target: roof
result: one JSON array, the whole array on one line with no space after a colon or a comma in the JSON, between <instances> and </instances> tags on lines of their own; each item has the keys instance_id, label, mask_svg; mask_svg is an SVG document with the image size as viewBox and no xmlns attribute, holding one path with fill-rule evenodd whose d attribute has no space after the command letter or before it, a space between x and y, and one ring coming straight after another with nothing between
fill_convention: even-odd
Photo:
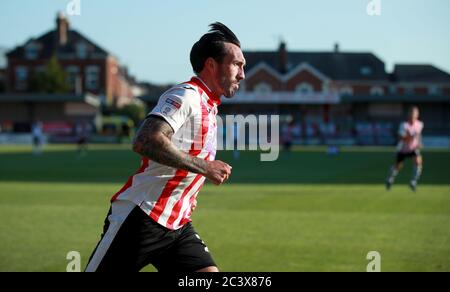
<instances>
[{"instance_id":1,"label":"roof","mask_svg":"<svg viewBox=\"0 0 450 292\"><path fill-rule=\"evenodd\" d=\"M402 82L450 82L450 74L441 70L436 67L432 65L426 64L413 64L409 65L403 64L399 64L394 67L394 71L392 75L393 81Z\"/></svg>"},{"instance_id":2,"label":"roof","mask_svg":"<svg viewBox=\"0 0 450 292\"><path fill-rule=\"evenodd\" d=\"M100 100L97 96L90 94L79 95L73 94L58 94L36 93L5 93L0 95L0 103L34 102L41 103L50 102L54 103L75 102L80 102L89 104L95 107L100 106Z\"/></svg>"},{"instance_id":3,"label":"roof","mask_svg":"<svg viewBox=\"0 0 450 292\"><path fill-rule=\"evenodd\" d=\"M303 63L307 63L315 68L328 77L335 80L380 80L385 81L389 80L389 75L386 73L384 63L377 57L371 53L363 52L364 53L341 52L287 52L287 57L288 71ZM249 71L253 67L262 62L265 63L277 71L281 73L280 54L278 51L245 51L244 53L247 63L246 70ZM370 74L364 74L362 68L369 68Z\"/></svg>"},{"instance_id":4,"label":"roof","mask_svg":"<svg viewBox=\"0 0 450 292\"><path fill-rule=\"evenodd\" d=\"M450 96L440 95L342 95L341 98L341 102L346 103L374 102L390 103L399 102L406 102L410 103L419 102L425 103L430 102L450 102Z\"/></svg>"},{"instance_id":5,"label":"roof","mask_svg":"<svg viewBox=\"0 0 450 292\"><path fill-rule=\"evenodd\" d=\"M64 45L58 45L57 36L57 30L52 30L36 38L31 38L24 44L15 48L7 53L8 58L21 58L25 57L25 48L29 43L34 42L38 43L42 46L39 51L38 58L49 59L56 53L57 57L62 59L69 54L73 54L76 53L76 45L79 43L85 43L87 46L87 58L95 56L96 57L101 57L106 58L109 53L98 45L90 40L86 37L75 30L68 30L68 42Z\"/></svg>"}]
</instances>

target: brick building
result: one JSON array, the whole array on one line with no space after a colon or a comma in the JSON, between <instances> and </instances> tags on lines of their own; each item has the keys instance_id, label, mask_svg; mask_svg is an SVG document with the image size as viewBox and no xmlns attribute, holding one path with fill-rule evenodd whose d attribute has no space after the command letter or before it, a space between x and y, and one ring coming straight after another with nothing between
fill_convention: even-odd
<instances>
[{"instance_id":1,"label":"brick building","mask_svg":"<svg viewBox=\"0 0 450 292\"><path fill-rule=\"evenodd\" d=\"M127 68L121 65L116 57L77 31L71 28L68 19L61 13L57 15L55 28L35 38L30 39L6 53L6 68L0 68L0 84L3 79L4 92L0 94L0 132L30 132L32 122L41 121L48 133L69 132L74 129L77 124L89 124L94 125L101 113L101 104L121 106L140 101L134 98L136 87L135 81L128 73ZM34 92L32 84L34 77L45 70L49 62L55 56L59 64L66 74L66 82L69 87L69 92L63 93L54 93Z\"/></svg>"},{"instance_id":2,"label":"brick building","mask_svg":"<svg viewBox=\"0 0 450 292\"><path fill-rule=\"evenodd\" d=\"M404 118L409 106L418 105L421 110L421 116L425 123L425 136L450 136L450 74L430 65L396 65L394 71L390 73L386 72L384 62L370 52L341 52L337 44L331 52L289 52L285 43L281 43L277 51L248 51L243 53L247 61L246 78L236 96L231 99L224 99L220 110L221 114L253 113L258 114L280 114L283 120L292 120L296 127L296 136L299 143L325 143L329 140L340 140L350 144L395 144L397 124Z\"/></svg>"},{"instance_id":3,"label":"brick building","mask_svg":"<svg viewBox=\"0 0 450 292\"><path fill-rule=\"evenodd\" d=\"M56 56L60 64L67 74L68 83L72 93L90 93L98 96L104 101L111 103L125 103L133 98L132 90L127 71L112 54L108 52L76 30L70 28L69 20L61 13L56 17L56 28L36 38L32 38L7 53L8 65L6 71L6 92L20 93L29 92L30 79L33 75L43 71L52 56Z\"/></svg>"}]
</instances>

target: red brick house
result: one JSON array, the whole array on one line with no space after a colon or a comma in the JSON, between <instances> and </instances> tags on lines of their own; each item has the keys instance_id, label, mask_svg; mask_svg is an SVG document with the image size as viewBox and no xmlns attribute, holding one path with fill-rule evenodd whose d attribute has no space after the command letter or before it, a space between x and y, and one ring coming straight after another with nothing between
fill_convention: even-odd
<instances>
[{"instance_id":1,"label":"red brick house","mask_svg":"<svg viewBox=\"0 0 450 292\"><path fill-rule=\"evenodd\" d=\"M328 137L348 138L350 143L375 144L390 144L395 142L395 133L398 122L403 119L409 106L415 104L421 108L421 116L426 121L425 135L448 135L450 131L450 74L430 65L397 65L392 73L386 72L384 62L370 52L341 52L337 44L332 52L288 52L285 43L281 43L277 51L245 51L244 55L247 61L246 78L236 96L231 99L224 99L220 114L254 113L259 114L280 114L282 119L288 120L293 119L298 128L298 140L302 142L310 140L314 143L322 143ZM357 141L349 139L365 133L370 138L364 137Z\"/></svg>"},{"instance_id":2,"label":"red brick house","mask_svg":"<svg viewBox=\"0 0 450 292\"><path fill-rule=\"evenodd\" d=\"M95 43L87 38L76 30L70 28L69 20L62 14L58 14L55 29L35 38L31 38L22 45L15 48L7 53L8 65L6 71L6 90L10 93L21 93L29 91L29 83L31 76L43 70L51 57L55 56L67 74L67 80L71 88L72 93L89 93L99 96L104 102L124 104L133 98L131 87L126 71L115 57Z\"/></svg>"}]
</instances>

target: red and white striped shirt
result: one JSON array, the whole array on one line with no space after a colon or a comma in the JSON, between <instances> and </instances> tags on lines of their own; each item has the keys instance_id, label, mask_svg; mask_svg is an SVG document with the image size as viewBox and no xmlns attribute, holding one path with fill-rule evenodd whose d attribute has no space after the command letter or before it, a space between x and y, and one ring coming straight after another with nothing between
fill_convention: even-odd
<instances>
[{"instance_id":1,"label":"red and white striped shirt","mask_svg":"<svg viewBox=\"0 0 450 292\"><path fill-rule=\"evenodd\" d=\"M141 166L135 174L131 176L121 190L114 195L111 201L120 200L132 201L137 205L154 220L167 228L174 230L178 229L190 221L192 206L196 200L197 195L205 181L205 177L198 174L166 166L152 161L146 157L142 157ZM216 121L217 107L220 103L220 98L212 93L200 78L194 76L190 81L174 86L161 96L156 107L148 114L160 116L170 124L174 131L172 141L177 148L193 156L211 161L215 159L217 144L217 126Z\"/></svg>"},{"instance_id":2,"label":"red and white striped shirt","mask_svg":"<svg viewBox=\"0 0 450 292\"><path fill-rule=\"evenodd\" d=\"M399 129L399 136L404 137L411 137L406 141L400 140L399 144L398 144L397 148L399 152L406 153L414 151L419 148L420 148L421 144L421 135L424 125L420 120L416 120L412 123L408 122L401 122Z\"/></svg>"}]
</instances>

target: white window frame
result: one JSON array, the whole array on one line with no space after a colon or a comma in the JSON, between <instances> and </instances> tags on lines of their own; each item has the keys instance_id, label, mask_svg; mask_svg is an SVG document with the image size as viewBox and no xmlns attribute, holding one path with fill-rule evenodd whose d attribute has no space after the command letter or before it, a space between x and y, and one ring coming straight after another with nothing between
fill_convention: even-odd
<instances>
[{"instance_id":1,"label":"white window frame","mask_svg":"<svg viewBox=\"0 0 450 292\"><path fill-rule=\"evenodd\" d=\"M380 96L385 94L385 91L383 87L379 86L375 86L370 89L370 95L376 96Z\"/></svg>"},{"instance_id":2,"label":"white window frame","mask_svg":"<svg viewBox=\"0 0 450 292\"><path fill-rule=\"evenodd\" d=\"M314 88L311 84L306 82L303 82L299 84L295 87L295 92L304 95L314 93Z\"/></svg>"},{"instance_id":3,"label":"white window frame","mask_svg":"<svg viewBox=\"0 0 450 292\"><path fill-rule=\"evenodd\" d=\"M352 96L354 94L353 89L351 86L345 86L341 88L340 89L339 91L341 95L347 95Z\"/></svg>"},{"instance_id":4,"label":"white window frame","mask_svg":"<svg viewBox=\"0 0 450 292\"><path fill-rule=\"evenodd\" d=\"M254 86L254 92L258 94L270 94L272 91L272 86L269 84L265 82L261 82Z\"/></svg>"}]
</instances>

